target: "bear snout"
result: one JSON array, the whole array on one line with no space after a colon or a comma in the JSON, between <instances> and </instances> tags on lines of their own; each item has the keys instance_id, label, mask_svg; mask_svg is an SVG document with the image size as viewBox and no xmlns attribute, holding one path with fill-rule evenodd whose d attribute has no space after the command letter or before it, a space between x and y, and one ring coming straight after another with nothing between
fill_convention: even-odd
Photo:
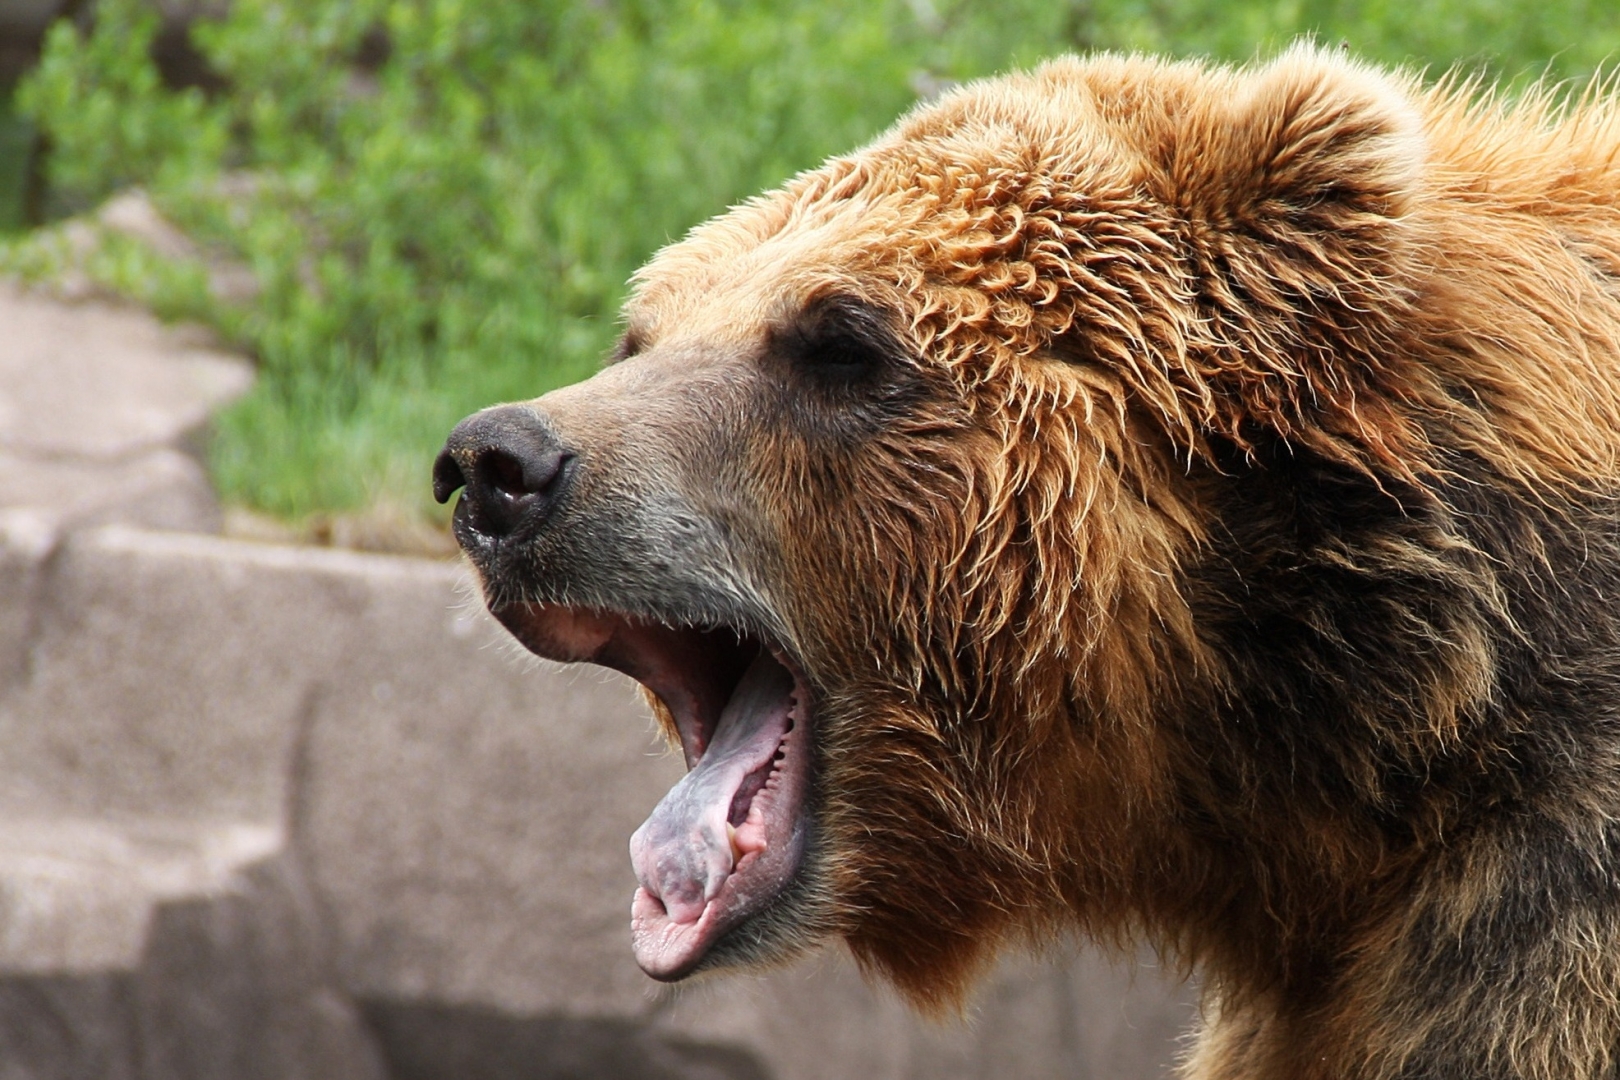
<instances>
[{"instance_id":1,"label":"bear snout","mask_svg":"<svg viewBox=\"0 0 1620 1080\"><path fill-rule=\"evenodd\" d=\"M456 513L456 531L467 529L487 539L502 539L522 529L533 529L544 521L556 504L576 455L563 446L545 417L525 405L507 405L485 410L462 421L451 433L433 468L434 497L443 504L459 489L465 489Z\"/></svg>"}]
</instances>

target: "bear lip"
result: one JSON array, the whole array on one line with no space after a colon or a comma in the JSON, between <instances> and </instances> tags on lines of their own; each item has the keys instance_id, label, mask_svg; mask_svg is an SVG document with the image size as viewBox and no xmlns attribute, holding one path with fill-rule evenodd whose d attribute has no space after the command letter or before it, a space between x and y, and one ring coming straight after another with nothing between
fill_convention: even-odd
<instances>
[{"instance_id":1,"label":"bear lip","mask_svg":"<svg viewBox=\"0 0 1620 1080\"><path fill-rule=\"evenodd\" d=\"M809 695L799 666L781 650L733 630L670 627L615 613L555 604L521 603L502 606L493 612L528 650L550 660L596 663L632 676L660 699L674 719L689 770L656 807L631 840L631 856L640 885L632 902L632 939L638 963L649 976L671 982L695 971L718 941L772 904L795 879L807 847L811 749Z\"/></svg>"}]
</instances>

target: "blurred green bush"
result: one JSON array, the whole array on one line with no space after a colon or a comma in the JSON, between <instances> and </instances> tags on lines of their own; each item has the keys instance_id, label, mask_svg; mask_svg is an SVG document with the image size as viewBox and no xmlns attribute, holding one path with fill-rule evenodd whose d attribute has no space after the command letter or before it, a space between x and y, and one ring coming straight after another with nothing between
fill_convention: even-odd
<instances>
[{"instance_id":1,"label":"blurred green bush","mask_svg":"<svg viewBox=\"0 0 1620 1080\"><path fill-rule=\"evenodd\" d=\"M89 32L63 22L50 31L41 64L19 89L18 107L46 135L52 204L65 212L89 207L120 186L139 185L194 238L253 267L262 290L247 303L212 298L201 271L117 249L96 263L103 277L170 312L204 318L256 355L263 375L252 395L222 418L211 454L216 478L227 500L289 517L383 502L428 515L426 468L449 425L475 407L534 394L589 373L615 333L614 313L629 272L659 246L719 209L878 132L927 88L1076 49L1123 48L1246 59L1309 32L1381 61L1443 68L1459 63L1516 79L1585 77L1620 46L1620 4L1550 0L1040 0L232 0L226 18L195 24L191 36L225 89L167 88L149 56L158 20L143 0L99 0Z\"/></svg>"}]
</instances>

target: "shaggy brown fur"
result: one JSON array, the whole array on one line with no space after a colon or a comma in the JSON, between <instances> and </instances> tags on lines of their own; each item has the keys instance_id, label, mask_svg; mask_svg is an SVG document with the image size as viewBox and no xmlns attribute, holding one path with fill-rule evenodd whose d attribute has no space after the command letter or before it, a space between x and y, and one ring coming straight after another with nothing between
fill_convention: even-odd
<instances>
[{"instance_id":1,"label":"shaggy brown fur","mask_svg":"<svg viewBox=\"0 0 1620 1080\"><path fill-rule=\"evenodd\" d=\"M667 601L690 578L723 579L815 688L815 837L793 891L744 957L782 956L829 932L924 1006L951 1003L1003 942L1078 926L1108 942L1144 938L1204 973L1207 1027L1187 1072L1198 1080L1620 1077L1620 168L1620 109L1605 98L1563 110L1538 97L1509 106L1466 86L1424 87L1306 47L1245 70L1117 57L1059 60L1029 74L968 86L914 113L874 144L730 212L660 254L639 276L618 365L534 406L581 466L554 522L502 547L470 524L461 530L499 610L519 601L566 602L655 620L741 625L720 600ZM581 551L585 515L611 519L636 556ZM688 525L707 539L660 554L651 534ZM484 442L452 441L452 456L471 476ZM679 512L650 514L661 493L678 493Z\"/></svg>"}]
</instances>

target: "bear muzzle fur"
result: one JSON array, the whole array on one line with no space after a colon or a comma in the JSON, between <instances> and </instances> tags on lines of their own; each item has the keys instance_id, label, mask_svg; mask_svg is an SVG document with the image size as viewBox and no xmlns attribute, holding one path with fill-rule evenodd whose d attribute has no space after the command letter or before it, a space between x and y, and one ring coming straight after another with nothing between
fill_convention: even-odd
<instances>
[{"instance_id":1,"label":"bear muzzle fur","mask_svg":"<svg viewBox=\"0 0 1620 1080\"><path fill-rule=\"evenodd\" d=\"M631 839L632 862L642 883L633 900L632 936L637 959L649 976L672 981L713 964L764 957L775 924L796 924L794 886L813 834L813 690L756 599L721 594L710 584L723 575L724 563L702 555L715 549L715 530L672 488L636 498L617 457L595 441L605 427L571 415L565 403L554 417L542 402L497 407L469 417L453 431L434 467L434 494L442 502L461 491L452 521L455 534L490 588L492 613L532 652L549 660L595 663L628 674L644 686L686 758L689 772ZM695 585L683 595L669 569L678 564ZM684 529L706 539L679 550L673 541ZM627 549L644 552L639 568L627 567Z\"/></svg>"}]
</instances>

